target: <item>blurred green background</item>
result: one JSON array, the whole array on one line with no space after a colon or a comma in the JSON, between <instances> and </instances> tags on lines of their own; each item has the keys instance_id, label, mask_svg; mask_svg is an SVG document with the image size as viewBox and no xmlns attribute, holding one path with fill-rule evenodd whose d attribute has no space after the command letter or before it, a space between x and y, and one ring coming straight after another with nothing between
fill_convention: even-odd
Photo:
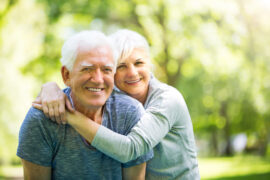
<instances>
[{"instance_id":1,"label":"blurred green background","mask_svg":"<svg viewBox=\"0 0 270 180\"><path fill-rule=\"evenodd\" d=\"M270 60L270 0L102 0L0 0L0 7L0 175L0 179L15 178L20 178L22 174L20 159L16 157L16 151L20 126L32 101L39 91L42 84L47 81L56 81L64 88L60 75L60 53L63 42L74 33L86 29L100 30L107 34L122 28L132 29L144 35L150 44L153 62L155 66L155 74L160 80L173 86L181 91L188 105L193 122L198 150L200 168L202 179L270 179Z\"/></svg>"}]
</instances>

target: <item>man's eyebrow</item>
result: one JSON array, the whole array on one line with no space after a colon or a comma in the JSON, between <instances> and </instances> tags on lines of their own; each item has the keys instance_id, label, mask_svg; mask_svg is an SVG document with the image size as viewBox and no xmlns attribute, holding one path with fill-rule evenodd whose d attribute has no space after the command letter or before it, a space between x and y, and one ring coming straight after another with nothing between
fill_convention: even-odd
<instances>
[{"instance_id":1,"label":"man's eyebrow","mask_svg":"<svg viewBox=\"0 0 270 180\"><path fill-rule=\"evenodd\" d=\"M106 64L105 67L114 67L114 65L112 64Z\"/></svg>"},{"instance_id":2,"label":"man's eyebrow","mask_svg":"<svg viewBox=\"0 0 270 180\"><path fill-rule=\"evenodd\" d=\"M84 62L79 65L82 67L94 67L95 65L90 63L86 63ZM103 66L108 67L112 67L113 69L114 65L115 64L107 64Z\"/></svg>"},{"instance_id":3,"label":"man's eyebrow","mask_svg":"<svg viewBox=\"0 0 270 180\"><path fill-rule=\"evenodd\" d=\"M90 67L94 66L94 65L90 63L86 63L84 62L80 64L80 66L85 67Z\"/></svg>"}]
</instances>

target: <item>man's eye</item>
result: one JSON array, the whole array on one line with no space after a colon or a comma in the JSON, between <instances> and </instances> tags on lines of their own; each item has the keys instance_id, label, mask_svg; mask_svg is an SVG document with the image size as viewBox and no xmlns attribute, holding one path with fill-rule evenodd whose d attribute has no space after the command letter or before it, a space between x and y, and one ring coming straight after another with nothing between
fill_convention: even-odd
<instances>
[{"instance_id":1,"label":"man's eye","mask_svg":"<svg viewBox=\"0 0 270 180\"><path fill-rule=\"evenodd\" d=\"M93 71L93 68L89 67L86 67L82 69L81 72L89 73Z\"/></svg>"},{"instance_id":2,"label":"man's eye","mask_svg":"<svg viewBox=\"0 0 270 180\"><path fill-rule=\"evenodd\" d=\"M112 69L110 68L105 68L104 71L108 73L112 72Z\"/></svg>"},{"instance_id":3,"label":"man's eye","mask_svg":"<svg viewBox=\"0 0 270 180\"><path fill-rule=\"evenodd\" d=\"M90 71L90 68L83 68L82 71L85 72Z\"/></svg>"}]
</instances>

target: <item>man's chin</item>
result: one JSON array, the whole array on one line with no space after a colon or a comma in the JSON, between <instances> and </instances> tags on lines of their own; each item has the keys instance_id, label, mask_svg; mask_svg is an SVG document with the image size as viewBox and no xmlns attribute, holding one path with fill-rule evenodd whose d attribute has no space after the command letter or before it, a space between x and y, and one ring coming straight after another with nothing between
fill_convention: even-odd
<instances>
[{"instance_id":1,"label":"man's chin","mask_svg":"<svg viewBox=\"0 0 270 180\"><path fill-rule=\"evenodd\" d=\"M93 101L85 103L85 106L88 108L102 108L104 105L106 101Z\"/></svg>"}]
</instances>

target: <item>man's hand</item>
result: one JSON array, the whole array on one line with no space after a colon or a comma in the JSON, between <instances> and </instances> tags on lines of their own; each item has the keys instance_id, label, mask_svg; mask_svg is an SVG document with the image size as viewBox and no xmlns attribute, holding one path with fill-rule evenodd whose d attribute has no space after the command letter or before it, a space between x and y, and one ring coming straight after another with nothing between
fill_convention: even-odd
<instances>
[{"instance_id":1,"label":"man's hand","mask_svg":"<svg viewBox=\"0 0 270 180\"><path fill-rule=\"evenodd\" d=\"M59 124L63 123L64 124L66 123L65 110L65 105L70 112L74 112L74 110L68 98L65 94L58 86L55 82L50 82L43 85L40 94L32 104L35 108L42 110L46 116L50 118L52 121L56 121Z\"/></svg>"}]
</instances>

